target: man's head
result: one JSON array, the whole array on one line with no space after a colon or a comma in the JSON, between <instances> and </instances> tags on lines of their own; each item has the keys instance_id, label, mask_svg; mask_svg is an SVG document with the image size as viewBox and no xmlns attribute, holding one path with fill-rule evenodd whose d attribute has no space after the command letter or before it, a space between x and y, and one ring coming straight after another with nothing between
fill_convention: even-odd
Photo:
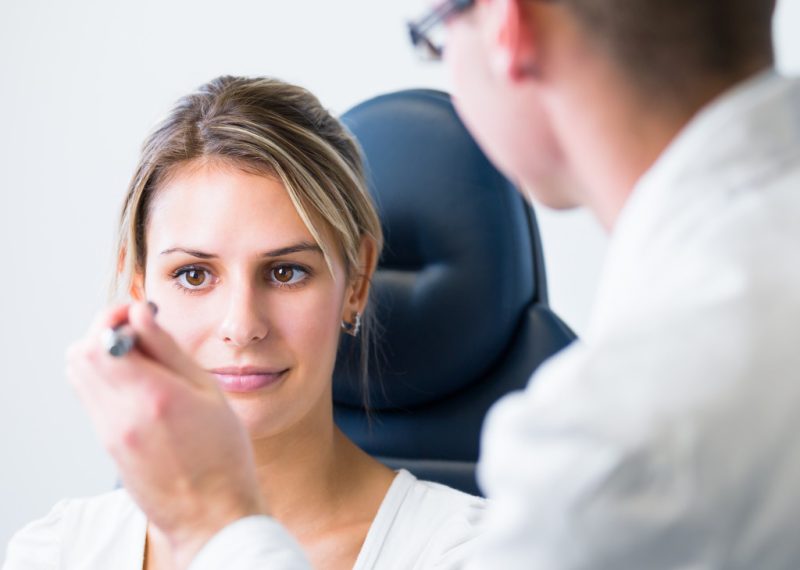
<instances>
[{"instance_id":1,"label":"man's head","mask_svg":"<svg viewBox=\"0 0 800 570\"><path fill-rule=\"evenodd\" d=\"M641 92L654 99L685 106L697 105L697 88L710 80L734 83L773 62L771 23L776 0L557 0L579 23L592 43L613 60Z\"/></svg>"},{"instance_id":2,"label":"man's head","mask_svg":"<svg viewBox=\"0 0 800 570\"><path fill-rule=\"evenodd\" d=\"M594 205L583 189L588 185L630 187L663 147L699 108L732 85L773 63L771 20L775 0L475 0L447 17L447 43L444 56L451 74L456 104L464 120L495 164L548 206Z\"/></svg>"}]
</instances>

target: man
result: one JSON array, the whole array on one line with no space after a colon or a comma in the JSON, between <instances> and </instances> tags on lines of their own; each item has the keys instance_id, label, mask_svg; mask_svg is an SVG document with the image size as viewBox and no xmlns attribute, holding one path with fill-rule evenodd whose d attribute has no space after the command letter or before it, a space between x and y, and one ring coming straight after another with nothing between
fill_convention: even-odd
<instances>
[{"instance_id":1,"label":"man","mask_svg":"<svg viewBox=\"0 0 800 570\"><path fill-rule=\"evenodd\" d=\"M434 48L428 36L438 24L448 27L445 59L452 76L458 110L480 144L501 169L536 199L553 207L587 206L611 234L608 258L587 337L545 365L525 392L507 397L491 411L485 429L479 479L491 500L484 547L463 565L468 568L623 569L709 568L773 570L800 567L800 437L800 358L795 331L800 304L800 84L774 74L771 35L772 0L454 0L439 6L411 32L417 45ZM162 412L136 428L137 437L178 442L214 433L202 457L166 446L146 453L109 427L104 434L138 503L172 541L177 558L194 569L306 568L306 563L289 536L266 515L251 481L246 442L223 406L215 411L206 404L195 423ZM166 409L184 408L205 380L177 355L144 306L136 305L129 317L145 348L172 376L146 392ZM192 482L178 506L162 511L158 481L178 475ZM83 389L88 408L98 417L100 405ZM161 462L159 456L180 457L180 461Z\"/></svg>"}]
</instances>

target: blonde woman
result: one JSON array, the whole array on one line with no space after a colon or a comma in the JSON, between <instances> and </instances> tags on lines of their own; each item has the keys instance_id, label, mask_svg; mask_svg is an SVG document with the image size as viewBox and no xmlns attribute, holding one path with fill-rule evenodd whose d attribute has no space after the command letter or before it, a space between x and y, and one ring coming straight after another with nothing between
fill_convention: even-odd
<instances>
[{"instance_id":1,"label":"blonde woman","mask_svg":"<svg viewBox=\"0 0 800 570\"><path fill-rule=\"evenodd\" d=\"M437 484L418 481L406 471L393 472L360 450L335 427L332 414L332 375L340 334L369 335L369 319L365 317L370 281L382 244L380 224L365 187L359 152L353 140L308 91L275 80L221 77L182 99L146 142L124 204L120 228L117 290L137 301L147 300L160 311L153 317L143 302L119 306L102 315L85 339L70 350L69 374L83 397L99 398L97 391L133 389L102 372L108 358L98 339L100 329L129 319L165 330L162 343L143 343L119 360L133 376L151 366L150 356L214 376L218 388L207 392L208 399L225 398L244 427L257 468L259 496L274 519L293 535L314 567L328 569L441 568L458 559L474 540L483 506L482 500ZM72 568L107 570L166 570L186 565L159 526L148 521L133 499L139 481L130 476L122 489L93 498L61 501L46 517L20 530L10 544L4 570ZM163 499L157 509L163 522L191 482L163 482ZM105 425L141 414L167 413L157 405L145 410L109 410L95 423ZM147 447L153 438L130 430L125 445ZM115 456L114 441L105 442Z\"/></svg>"}]
</instances>

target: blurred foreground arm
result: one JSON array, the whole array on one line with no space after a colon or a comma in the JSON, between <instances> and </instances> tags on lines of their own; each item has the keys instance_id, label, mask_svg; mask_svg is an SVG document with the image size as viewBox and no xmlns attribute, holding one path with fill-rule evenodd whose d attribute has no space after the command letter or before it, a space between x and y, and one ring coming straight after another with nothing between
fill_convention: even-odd
<instances>
[{"instance_id":1,"label":"blurred foreground arm","mask_svg":"<svg viewBox=\"0 0 800 570\"><path fill-rule=\"evenodd\" d=\"M102 442L117 464L125 487L152 523L169 538L177 565L185 568L204 549L193 568L254 568L267 567L283 570L308 567L298 546L278 524L268 517L260 495L250 443L244 428L228 405L213 378L187 357L168 334L158 326L148 305L143 303L112 309L100 317L86 338L69 349L67 357L68 377L89 413ZM124 321L126 317L137 336L137 348L119 359L108 354L100 339L103 330Z\"/></svg>"}]
</instances>

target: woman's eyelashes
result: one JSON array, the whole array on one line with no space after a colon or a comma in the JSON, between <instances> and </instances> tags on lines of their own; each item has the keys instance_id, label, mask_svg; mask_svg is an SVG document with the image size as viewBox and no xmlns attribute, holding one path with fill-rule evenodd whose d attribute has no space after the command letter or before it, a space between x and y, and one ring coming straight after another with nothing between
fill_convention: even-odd
<instances>
[{"instance_id":1,"label":"woman's eyelashes","mask_svg":"<svg viewBox=\"0 0 800 570\"><path fill-rule=\"evenodd\" d=\"M295 264L282 264L271 267L267 272L270 280L276 287L295 287L303 285L310 276L310 271L305 267Z\"/></svg>"},{"instance_id":2,"label":"woman's eyelashes","mask_svg":"<svg viewBox=\"0 0 800 570\"><path fill-rule=\"evenodd\" d=\"M208 268L196 265L186 265L178 268L170 274L173 284L181 291L187 293L197 293L208 289L216 285L219 280ZM283 263L271 266L264 271L265 279L269 285L280 288L294 288L304 285L311 275L311 271L306 267L296 264Z\"/></svg>"},{"instance_id":3,"label":"woman's eyelashes","mask_svg":"<svg viewBox=\"0 0 800 570\"><path fill-rule=\"evenodd\" d=\"M213 285L216 279L209 269L200 266L192 265L188 265L179 268L172 272L171 277L175 286L180 290L184 292L191 293L201 291L206 289Z\"/></svg>"}]
</instances>

